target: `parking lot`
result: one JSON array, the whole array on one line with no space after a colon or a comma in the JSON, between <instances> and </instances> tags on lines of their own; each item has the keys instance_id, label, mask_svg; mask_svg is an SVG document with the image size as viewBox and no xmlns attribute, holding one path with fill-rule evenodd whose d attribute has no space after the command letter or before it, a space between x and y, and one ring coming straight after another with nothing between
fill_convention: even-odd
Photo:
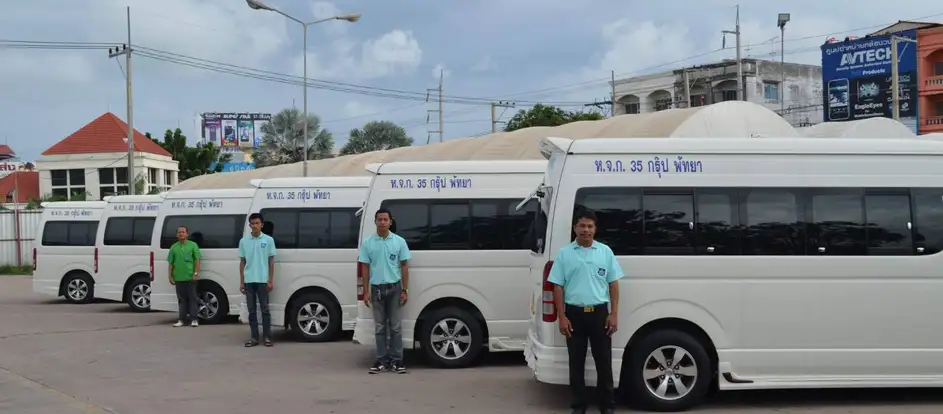
<instances>
[{"instance_id":1,"label":"parking lot","mask_svg":"<svg viewBox=\"0 0 943 414\"><path fill-rule=\"evenodd\" d=\"M461 370L441 370L430 368L408 355L411 372L405 375L365 373L371 361L371 350L345 341L323 344L278 342L274 348L243 348L248 328L237 323L196 328L172 328L176 316L165 313L136 314L116 302L72 306L54 298L33 295L29 277L1 276L0 281L0 412L28 414L118 413L122 414L209 413L233 414L271 412L284 413L567 413L567 388L535 383L520 354L488 355L479 367ZM817 391L819 392L763 392L720 394L698 412L752 413L943 413L943 394L939 390Z\"/></svg>"}]
</instances>

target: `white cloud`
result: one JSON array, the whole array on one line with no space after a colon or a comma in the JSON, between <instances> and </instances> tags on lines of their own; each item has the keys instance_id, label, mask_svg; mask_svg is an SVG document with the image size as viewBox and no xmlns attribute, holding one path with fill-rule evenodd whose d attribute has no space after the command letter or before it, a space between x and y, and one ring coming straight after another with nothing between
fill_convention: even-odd
<instances>
[{"instance_id":1,"label":"white cloud","mask_svg":"<svg viewBox=\"0 0 943 414\"><path fill-rule=\"evenodd\" d=\"M132 43L156 49L218 61L256 67L261 66L270 58L288 47L289 41L286 25L292 22L277 13L250 9L244 1L220 0L162 0L158 7L153 0L101 0L93 3L85 16L76 16L77 19L87 19L93 24L83 25L89 37L101 40L120 41L126 38L126 16L125 5L130 6L132 34Z\"/></svg>"},{"instance_id":2,"label":"white cloud","mask_svg":"<svg viewBox=\"0 0 943 414\"><path fill-rule=\"evenodd\" d=\"M441 77L445 78L449 78L451 75L451 71L444 66L446 65L439 63L432 69L432 77L437 80Z\"/></svg>"},{"instance_id":3,"label":"white cloud","mask_svg":"<svg viewBox=\"0 0 943 414\"><path fill-rule=\"evenodd\" d=\"M28 50L24 51L12 49L3 52L3 63L0 67L0 84L8 82L15 82L19 84L33 82L41 82L45 85L83 85L92 82L95 76L94 67L87 54L81 54L65 51L54 54L50 53L36 53Z\"/></svg>"},{"instance_id":4,"label":"white cloud","mask_svg":"<svg viewBox=\"0 0 943 414\"><path fill-rule=\"evenodd\" d=\"M497 66L490 56L484 56L482 59L475 63L470 69L474 72L484 72L491 71L497 69Z\"/></svg>"},{"instance_id":5,"label":"white cloud","mask_svg":"<svg viewBox=\"0 0 943 414\"><path fill-rule=\"evenodd\" d=\"M343 110L345 117L352 118L361 117L369 114L376 113L381 111L381 109L372 105L368 104L358 101L349 101L344 105Z\"/></svg>"},{"instance_id":6,"label":"white cloud","mask_svg":"<svg viewBox=\"0 0 943 414\"><path fill-rule=\"evenodd\" d=\"M608 48L599 59L597 64L585 69L585 75L594 78L598 78L613 70L618 74L632 73L647 70L653 66L671 61L681 60L696 53L696 45L688 37L688 27L680 23L657 25L650 21L634 23L626 19L621 19L605 25L601 29L602 38Z\"/></svg>"},{"instance_id":7,"label":"white cloud","mask_svg":"<svg viewBox=\"0 0 943 414\"><path fill-rule=\"evenodd\" d=\"M346 81L356 81L410 74L416 70L422 61L422 51L417 40L411 31L397 29L389 32L375 39L369 39L359 44L347 38L336 39L332 44L329 51L324 53L308 52L308 77L328 79L342 79ZM302 59L297 57L294 73L301 75L302 71Z\"/></svg>"}]
</instances>

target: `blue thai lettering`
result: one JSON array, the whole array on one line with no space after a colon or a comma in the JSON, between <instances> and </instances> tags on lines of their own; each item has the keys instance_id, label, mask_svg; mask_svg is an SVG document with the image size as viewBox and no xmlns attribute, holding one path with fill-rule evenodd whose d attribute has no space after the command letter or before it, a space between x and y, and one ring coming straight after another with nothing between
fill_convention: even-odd
<instances>
[{"instance_id":1,"label":"blue thai lettering","mask_svg":"<svg viewBox=\"0 0 943 414\"><path fill-rule=\"evenodd\" d=\"M391 181L391 188L397 188L397 180L393 179Z\"/></svg>"},{"instance_id":2,"label":"blue thai lettering","mask_svg":"<svg viewBox=\"0 0 943 414\"><path fill-rule=\"evenodd\" d=\"M427 179L421 178L419 180L418 178L416 184L417 188L418 188L422 189L427 187Z\"/></svg>"},{"instance_id":3,"label":"blue thai lettering","mask_svg":"<svg viewBox=\"0 0 943 414\"><path fill-rule=\"evenodd\" d=\"M436 176L429 181L430 185L429 187L439 191L444 188L445 188L446 184L446 179L440 176Z\"/></svg>"},{"instance_id":4,"label":"blue thai lettering","mask_svg":"<svg viewBox=\"0 0 943 414\"><path fill-rule=\"evenodd\" d=\"M643 162L640 160L632 160L630 163L630 167L632 172L641 172L643 169Z\"/></svg>"},{"instance_id":5,"label":"blue thai lettering","mask_svg":"<svg viewBox=\"0 0 943 414\"><path fill-rule=\"evenodd\" d=\"M472 181L468 178L460 178L456 176L452 176L452 177L449 181L450 188L471 188Z\"/></svg>"},{"instance_id":6,"label":"blue thai lettering","mask_svg":"<svg viewBox=\"0 0 943 414\"><path fill-rule=\"evenodd\" d=\"M702 172L702 164L700 161L692 160L684 160L682 156L678 156L676 161L674 161L675 171L678 172Z\"/></svg>"},{"instance_id":7,"label":"blue thai lettering","mask_svg":"<svg viewBox=\"0 0 943 414\"><path fill-rule=\"evenodd\" d=\"M602 172L604 171L603 166L603 161L601 160L595 160L596 172Z\"/></svg>"},{"instance_id":8,"label":"blue thai lettering","mask_svg":"<svg viewBox=\"0 0 943 414\"><path fill-rule=\"evenodd\" d=\"M663 173L668 173L668 165L667 158L661 159L657 156L648 162L648 172L658 173L657 174L660 179Z\"/></svg>"}]
</instances>

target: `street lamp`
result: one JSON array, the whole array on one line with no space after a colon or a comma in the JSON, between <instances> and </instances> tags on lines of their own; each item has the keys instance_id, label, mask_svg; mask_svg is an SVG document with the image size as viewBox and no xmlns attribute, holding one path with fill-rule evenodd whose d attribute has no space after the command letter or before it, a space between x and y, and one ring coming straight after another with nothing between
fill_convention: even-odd
<instances>
[{"instance_id":1,"label":"street lamp","mask_svg":"<svg viewBox=\"0 0 943 414\"><path fill-rule=\"evenodd\" d=\"M778 26L781 31L781 75L782 77L780 87L781 116L785 117L785 77L784 54L784 30L786 23L790 21L790 13L778 13Z\"/></svg>"},{"instance_id":2,"label":"street lamp","mask_svg":"<svg viewBox=\"0 0 943 414\"><path fill-rule=\"evenodd\" d=\"M341 20L353 23L361 19L361 13L349 13L309 22L305 22L268 5L260 0L246 0L248 7L254 10L272 11L300 24L303 28L303 86L304 90L303 95L303 130L304 144L303 167L303 176L307 176L308 168L307 164L309 147L308 138L308 128L307 117L308 113L307 104L308 80L307 75L307 30L309 26L316 24L333 20Z\"/></svg>"}]
</instances>

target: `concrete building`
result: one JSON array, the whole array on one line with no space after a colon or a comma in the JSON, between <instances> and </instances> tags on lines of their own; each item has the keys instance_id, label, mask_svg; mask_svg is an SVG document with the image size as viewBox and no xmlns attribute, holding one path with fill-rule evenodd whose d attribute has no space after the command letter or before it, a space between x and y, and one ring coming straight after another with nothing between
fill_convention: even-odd
<instances>
[{"instance_id":1,"label":"concrete building","mask_svg":"<svg viewBox=\"0 0 943 414\"><path fill-rule=\"evenodd\" d=\"M104 196L129 194L129 180L127 168L127 147L128 125L109 111L46 150L36 162L36 168L39 173L39 191L42 196L57 196L71 198L76 194L87 193L86 200L101 200ZM133 158L135 175L144 179L144 193L167 190L178 182L178 163L161 146L135 130L134 135L134 154Z\"/></svg>"},{"instance_id":2,"label":"concrete building","mask_svg":"<svg viewBox=\"0 0 943 414\"><path fill-rule=\"evenodd\" d=\"M923 28L917 31L918 98L919 133L923 134L943 132L943 27L934 27L930 28Z\"/></svg>"},{"instance_id":3,"label":"concrete building","mask_svg":"<svg viewBox=\"0 0 943 414\"><path fill-rule=\"evenodd\" d=\"M624 79L615 81L615 115L649 113L671 108L693 107L737 99L737 64L735 60L725 60L720 62ZM741 60L744 83L744 100L764 106L779 113L781 95L785 92L785 119L794 126L807 126L822 122L822 72L820 66L790 63L785 63L785 89L782 84L782 67L780 62L746 58Z\"/></svg>"}]
</instances>

